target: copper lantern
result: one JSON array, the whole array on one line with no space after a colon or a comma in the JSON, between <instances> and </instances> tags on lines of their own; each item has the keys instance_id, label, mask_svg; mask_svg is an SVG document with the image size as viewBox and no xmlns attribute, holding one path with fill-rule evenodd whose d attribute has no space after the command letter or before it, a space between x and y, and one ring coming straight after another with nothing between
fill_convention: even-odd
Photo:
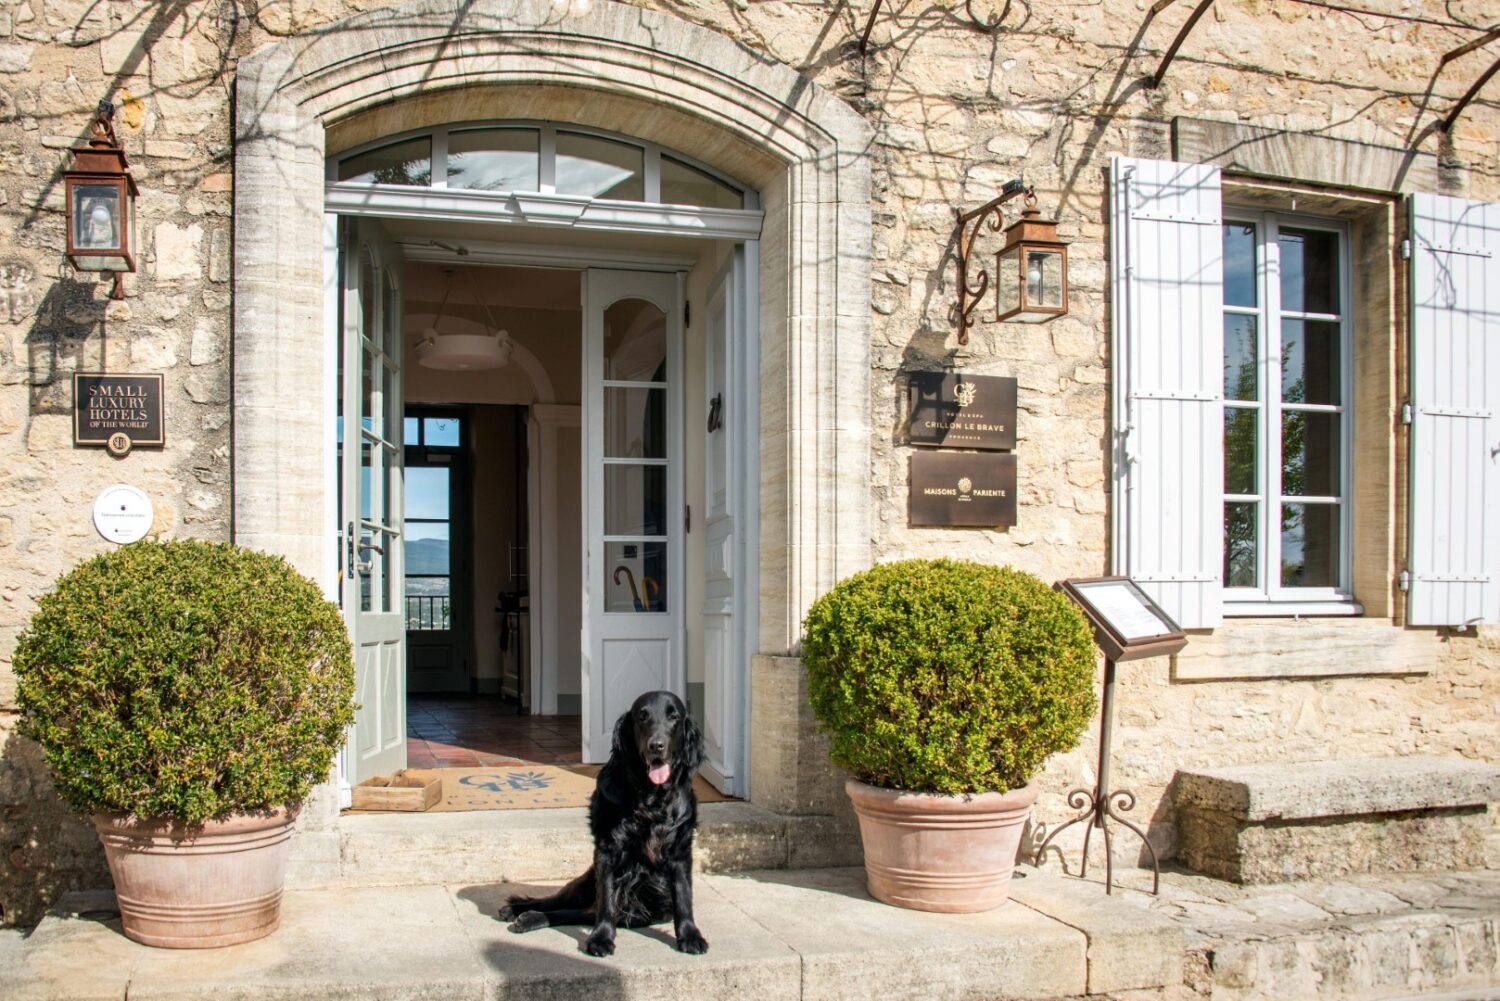
<instances>
[{"instance_id":1,"label":"copper lantern","mask_svg":"<svg viewBox=\"0 0 1500 1001\"><path fill-rule=\"evenodd\" d=\"M1041 219L1033 199L1028 198L1028 204L1021 217L1006 229L1006 243L997 255L997 319L1001 321L1014 319L1023 322L1044 322L1068 312L1067 245L1057 237L1057 221Z\"/></svg>"},{"instance_id":2,"label":"copper lantern","mask_svg":"<svg viewBox=\"0 0 1500 1001\"><path fill-rule=\"evenodd\" d=\"M80 271L132 272L135 268L135 199L139 193L113 129L113 105L101 100L88 145L74 147L72 165L64 173L66 202L67 256L73 267Z\"/></svg>"}]
</instances>

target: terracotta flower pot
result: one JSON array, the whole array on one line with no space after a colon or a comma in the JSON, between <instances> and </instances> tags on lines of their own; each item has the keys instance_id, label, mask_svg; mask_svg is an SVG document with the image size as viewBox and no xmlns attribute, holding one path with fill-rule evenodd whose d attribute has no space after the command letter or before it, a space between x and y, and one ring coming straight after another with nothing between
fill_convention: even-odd
<instances>
[{"instance_id":1,"label":"terracotta flower pot","mask_svg":"<svg viewBox=\"0 0 1500 1001\"><path fill-rule=\"evenodd\" d=\"M162 820L137 820L122 814L97 814L93 818L113 878L125 936L144 945L174 948L211 948L249 941L267 935L278 926L289 840L296 806L209 822L197 829Z\"/></svg>"},{"instance_id":2,"label":"terracotta flower pot","mask_svg":"<svg viewBox=\"0 0 1500 1001\"><path fill-rule=\"evenodd\" d=\"M1005 903L1023 828L1039 791L1033 784L1003 793L987 793L969 796L912 793L879 788L851 779L845 787L860 823L869 891L879 901L916 910L968 913L992 909Z\"/></svg>"}]
</instances>

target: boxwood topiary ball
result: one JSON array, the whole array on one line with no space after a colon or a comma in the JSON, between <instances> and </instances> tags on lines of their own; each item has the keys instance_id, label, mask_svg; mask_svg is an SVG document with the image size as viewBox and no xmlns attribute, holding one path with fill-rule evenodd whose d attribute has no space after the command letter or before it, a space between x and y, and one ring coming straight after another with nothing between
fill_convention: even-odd
<instances>
[{"instance_id":1,"label":"boxwood topiary ball","mask_svg":"<svg viewBox=\"0 0 1500 1001\"><path fill-rule=\"evenodd\" d=\"M830 738L832 759L864 782L885 788L948 794L998 792L1023 786L1049 755L1075 747L1094 712L1094 648L1088 623L1073 603L1030 574L1007 567L942 559L886 563L845 579L813 604L806 619L803 649L812 708Z\"/></svg>"},{"instance_id":2,"label":"boxwood topiary ball","mask_svg":"<svg viewBox=\"0 0 1500 1001\"><path fill-rule=\"evenodd\" d=\"M324 777L353 717L353 667L349 642L339 609L282 559L219 542L135 543L84 562L60 579L21 634L14 657L24 734L40 743L62 797L84 813L119 812L191 823L298 802Z\"/></svg>"}]
</instances>

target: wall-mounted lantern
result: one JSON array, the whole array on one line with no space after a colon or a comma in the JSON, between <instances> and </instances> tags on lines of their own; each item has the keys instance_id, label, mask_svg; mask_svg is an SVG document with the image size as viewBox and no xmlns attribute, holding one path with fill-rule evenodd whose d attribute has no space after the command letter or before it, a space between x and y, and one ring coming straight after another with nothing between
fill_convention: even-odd
<instances>
[{"instance_id":1,"label":"wall-mounted lantern","mask_svg":"<svg viewBox=\"0 0 1500 1001\"><path fill-rule=\"evenodd\" d=\"M71 167L64 172L67 240L66 254L73 267L80 271L115 272L113 298L123 298L120 273L135 271L135 200L139 193L113 128L113 104L101 100L91 128L91 137L87 145L74 147Z\"/></svg>"},{"instance_id":2,"label":"wall-mounted lantern","mask_svg":"<svg viewBox=\"0 0 1500 1001\"><path fill-rule=\"evenodd\" d=\"M1024 322L1044 322L1066 313L1068 309L1067 245L1058 239L1056 220L1042 220L1033 195L1028 195L1027 206L1020 219L1007 228L1005 245L996 255L997 288L996 318L1001 321L1014 319Z\"/></svg>"},{"instance_id":3,"label":"wall-mounted lantern","mask_svg":"<svg viewBox=\"0 0 1500 1001\"><path fill-rule=\"evenodd\" d=\"M1057 237L1057 222L1041 219L1033 190L1018 179L1007 183L999 196L982 207L968 212L957 211L958 319L959 325L958 344L966 345L974 311L990 287L990 273L981 269L973 286L968 280L968 265L975 238L987 221L990 231L999 231L1002 220L1001 206L1019 195L1025 195L1026 207L1021 217L1005 229L1006 242L996 256L996 319L1044 322L1068 312L1067 245Z\"/></svg>"}]
</instances>

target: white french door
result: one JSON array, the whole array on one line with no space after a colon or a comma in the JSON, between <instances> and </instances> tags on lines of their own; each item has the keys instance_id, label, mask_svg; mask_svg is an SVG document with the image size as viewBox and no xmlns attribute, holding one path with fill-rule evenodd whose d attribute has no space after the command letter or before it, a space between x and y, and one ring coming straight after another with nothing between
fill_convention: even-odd
<instances>
[{"instance_id":1,"label":"white french door","mask_svg":"<svg viewBox=\"0 0 1500 1001\"><path fill-rule=\"evenodd\" d=\"M347 755L351 785L374 775L391 773L406 766L406 697L403 607L404 597L401 341L402 335L401 262L399 252L375 220L348 220L342 256L341 322L342 332L339 438L340 460L341 601L355 651L357 712Z\"/></svg>"},{"instance_id":2,"label":"white french door","mask_svg":"<svg viewBox=\"0 0 1500 1001\"><path fill-rule=\"evenodd\" d=\"M607 760L615 720L642 692L664 688L686 698L682 630L683 573L682 284L678 274L590 269L583 278L584 386L582 415L584 450L584 531L582 673L583 754L587 763Z\"/></svg>"}]
</instances>

